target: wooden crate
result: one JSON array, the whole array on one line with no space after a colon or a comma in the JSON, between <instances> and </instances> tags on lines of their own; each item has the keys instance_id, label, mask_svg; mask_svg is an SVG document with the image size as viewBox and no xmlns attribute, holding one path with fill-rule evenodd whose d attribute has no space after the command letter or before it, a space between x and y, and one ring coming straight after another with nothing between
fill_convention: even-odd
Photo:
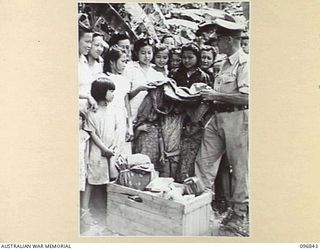
<instances>
[{"instance_id":1,"label":"wooden crate","mask_svg":"<svg viewBox=\"0 0 320 250\"><path fill-rule=\"evenodd\" d=\"M207 192L184 203L168 200L148 193L111 183L107 185L107 228L117 234L128 236L203 236L210 235L209 226L209 222L211 197ZM129 198L133 196L139 196L141 200L137 202Z\"/></svg>"}]
</instances>

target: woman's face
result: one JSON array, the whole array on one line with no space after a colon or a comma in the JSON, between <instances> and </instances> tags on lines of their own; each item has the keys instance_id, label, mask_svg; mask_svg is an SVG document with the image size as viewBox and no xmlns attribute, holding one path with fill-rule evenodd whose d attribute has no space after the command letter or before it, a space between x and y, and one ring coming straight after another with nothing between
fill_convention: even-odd
<instances>
[{"instance_id":1,"label":"woman's face","mask_svg":"<svg viewBox=\"0 0 320 250\"><path fill-rule=\"evenodd\" d=\"M97 36L93 38L91 48L89 52L89 56L95 59L98 59L101 55L102 54L104 49L103 44L103 37L101 36Z\"/></svg>"},{"instance_id":2,"label":"woman's face","mask_svg":"<svg viewBox=\"0 0 320 250\"><path fill-rule=\"evenodd\" d=\"M79 54L86 55L88 55L89 52L91 47L92 39L92 33L84 33L79 40Z\"/></svg>"},{"instance_id":3,"label":"woman's face","mask_svg":"<svg viewBox=\"0 0 320 250\"><path fill-rule=\"evenodd\" d=\"M214 59L212 51L202 51L201 54L201 68L206 69L210 68L213 65Z\"/></svg>"},{"instance_id":4,"label":"woman's face","mask_svg":"<svg viewBox=\"0 0 320 250\"><path fill-rule=\"evenodd\" d=\"M153 57L153 53L152 46L148 45L141 47L138 52L138 59L140 63L141 64L145 65L149 65Z\"/></svg>"},{"instance_id":5,"label":"woman's face","mask_svg":"<svg viewBox=\"0 0 320 250\"><path fill-rule=\"evenodd\" d=\"M171 67L172 69L176 68L180 68L179 67L181 63L181 59L180 55L176 54L173 54L171 60Z\"/></svg>"},{"instance_id":6,"label":"woman's face","mask_svg":"<svg viewBox=\"0 0 320 250\"><path fill-rule=\"evenodd\" d=\"M249 39L242 39L241 42L241 46L244 52L248 54L249 54Z\"/></svg>"},{"instance_id":7,"label":"woman's face","mask_svg":"<svg viewBox=\"0 0 320 250\"><path fill-rule=\"evenodd\" d=\"M163 41L163 43L167 45L169 48L173 48L175 46L175 42L174 38L170 37L166 37Z\"/></svg>"},{"instance_id":8,"label":"woman's face","mask_svg":"<svg viewBox=\"0 0 320 250\"><path fill-rule=\"evenodd\" d=\"M191 69L195 67L196 67L197 62L197 58L195 54L191 51L189 51L187 50L183 52L182 57L182 63L186 69Z\"/></svg>"},{"instance_id":9,"label":"woman's face","mask_svg":"<svg viewBox=\"0 0 320 250\"><path fill-rule=\"evenodd\" d=\"M117 74L122 74L126 66L128 60L127 55L128 54L123 53L118 60L114 61L111 61L110 64L112 73Z\"/></svg>"},{"instance_id":10,"label":"woman's face","mask_svg":"<svg viewBox=\"0 0 320 250\"><path fill-rule=\"evenodd\" d=\"M166 66L169 59L169 52L166 48L166 50L159 51L155 56L154 61L155 65L160 68L164 68Z\"/></svg>"}]
</instances>

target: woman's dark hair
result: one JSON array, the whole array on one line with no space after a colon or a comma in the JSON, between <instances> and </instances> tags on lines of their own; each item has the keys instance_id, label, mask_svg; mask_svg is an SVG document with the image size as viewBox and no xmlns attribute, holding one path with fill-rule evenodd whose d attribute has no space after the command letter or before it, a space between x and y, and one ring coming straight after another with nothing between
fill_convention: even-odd
<instances>
[{"instance_id":1,"label":"woman's dark hair","mask_svg":"<svg viewBox=\"0 0 320 250\"><path fill-rule=\"evenodd\" d=\"M94 32L90 29L86 27L82 26L79 25L78 30L78 40L80 40L82 36L86 33L90 33Z\"/></svg>"},{"instance_id":2,"label":"woman's dark hair","mask_svg":"<svg viewBox=\"0 0 320 250\"><path fill-rule=\"evenodd\" d=\"M141 48L148 45L149 45L150 47L151 45L154 52L154 47L155 43L153 39L151 38L142 38L138 40L134 43L134 49L133 60L136 61L138 60L138 53Z\"/></svg>"},{"instance_id":3,"label":"woman's dark hair","mask_svg":"<svg viewBox=\"0 0 320 250\"><path fill-rule=\"evenodd\" d=\"M188 43L182 46L181 52L181 56L182 58L182 54L186 51L191 51L195 54L197 58L197 62L196 66L199 66L201 62L201 55L199 46L195 43L193 42L189 42L191 43Z\"/></svg>"},{"instance_id":4,"label":"woman's dark hair","mask_svg":"<svg viewBox=\"0 0 320 250\"><path fill-rule=\"evenodd\" d=\"M115 85L112 80L106 77L101 77L94 81L93 82L91 88L91 94L92 96L96 101L97 102L106 100L106 94L108 90L115 90Z\"/></svg>"},{"instance_id":5,"label":"woman's dark hair","mask_svg":"<svg viewBox=\"0 0 320 250\"><path fill-rule=\"evenodd\" d=\"M110 48L106 54L104 60L104 72L111 72L111 61L115 62L124 54L126 54L126 51L124 49L117 45L115 45L111 47Z\"/></svg>"},{"instance_id":6,"label":"woman's dark hair","mask_svg":"<svg viewBox=\"0 0 320 250\"><path fill-rule=\"evenodd\" d=\"M98 32L94 32L92 38L94 38L100 36L103 38L104 38L104 35L102 33Z\"/></svg>"},{"instance_id":7,"label":"woman's dark hair","mask_svg":"<svg viewBox=\"0 0 320 250\"><path fill-rule=\"evenodd\" d=\"M130 42L130 37L128 33L124 31L124 32L115 33L114 36L113 34L109 41L109 45L112 46L118 44L118 42L122 40L127 40L127 38Z\"/></svg>"},{"instance_id":8,"label":"woman's dark hair","mask_svg":"<svg viewBox=\"0 0 320 250\"><path fill-rule=\"evenodd\" d=\"M164 35L161 40L161 43L164 43L164 40L167 38L171 38L175 41L174 37L171 35Z\"/></svg>"}]
</instances>

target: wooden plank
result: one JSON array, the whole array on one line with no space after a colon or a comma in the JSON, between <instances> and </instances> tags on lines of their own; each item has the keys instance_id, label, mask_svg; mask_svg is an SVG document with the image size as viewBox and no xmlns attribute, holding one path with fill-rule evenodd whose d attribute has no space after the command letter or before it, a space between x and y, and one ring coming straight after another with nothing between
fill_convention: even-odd
<instances>
[{"instance_id":1,"label":"wooden plank","mask_svg":"<svg viewBox=\"0 0 320 250\"><path fill-rule=\"evenodd\" d=\"M107 213L106 224L107 229L108 229L113 232L124 236L145 236L149 235L147 231L146 233L145 230L146 229L137 227L137 224L133 223L132 223L124 218L122 218L116 215L111 213Z\"/></svg>"},{"instance_id":2,"label":"wooden plank","mask_svg":"<svg viewBox=\"0 0 320 250\"><path fill-rule=\"evenodd\" d=\"M138 210L134 208L126 206L125 204L121 204L113 201L109 201L107 209L107 213L116 215L121 220L123 219L130 220L132 224L140 224L136 227L141 228L141 231L145 229L147 231L142 231L152 235L182 235L182 221L173 220L159 215L151 214L147 211Z\"/></svg>"},{"instance_id":3,"label":"wooden plank","mask_svg":"<svg viewBox=\"0 0 320 250\"><path fill-rule=\"evenodd\" d=\"M183 222L183 236L192 236L192 232L193 218L194 217L190 216L190 213L186 215L184 215Z\"/></svg>"},{"instance_id":4,"label":"wooden plank","mask_svg":"<svg viewBox=\"0 0 320 250\"><path fill-rule=\"evenodd\" d=\"M209 206L207 205L208 206L204 206L199 209L199 235L209 235L209 219L210 221L209 212Z\"/></svg>"},{"instance_id":5,"label":"wooden plank","mask_svg":"<svg viewBox=\"0 0 320 250\"><path fill-rule=\"evenodd\" d=\"M112 188L108 188L107 192L107 196L111 199L116 201L125 203L130 206L131 205L137 208L144 210L148 209L154 211L153 213L158 214L163 214L167 216L176 217L181 217L184 210L184 205L176 203L176 202L159 197L137 190L131 189L132 188L123 187L126 189L122 189L122 186L117 185L117 192ZM138 196L142 199L142 203L134 202L127 197L130 195L134 195ZM120 191L118 188L120 186Z\"/></svg>"},{"instance_id":6,"label":"wooden plank","mask_svg":"<svg viewBox=\"0 0 320 250\"><path fill-rule=\"evenodd\" d=\"M203 193L202 195L198 196L193 199L189 200L185 205L183 213L186 214L187 214L203 206L211 203L211 195L208 193Z\"/></svg>"},{"instance_id":7,"label":"wooden plank","mask_svg":"<svg viewBox=\"0 0 320 250\"><path fill-rule=\"evenodd\" d=\"M152 200L152 202L160 205L164 205L164 204L169 207L174 209L183 211L185 204L183 203L172 200L168 200L158 196L138 190L137 190L123 186L117 184L110 183L107 187L107 192L116 193L127 193L131 195L136 195L147 200Z\"/></svg>"},{"instance_id":8,"label":"wooden plank","mask_svg":"<svg viewBox=\"0 0 320 250\"><path fill-rule=\"evenodd\" d=\"M109 200L117 202L121 204L125 204L126 206L130 207L144 211L147 211L153 214L173 219L182 220L182 212L180 212L163 204L160 205L152 202L152 201L142 198L142 202L137 202L132 200L127 197L129 196L125 194L115 193L108 193L107 198L107 200Z\"/></svg>"}]
</instances>

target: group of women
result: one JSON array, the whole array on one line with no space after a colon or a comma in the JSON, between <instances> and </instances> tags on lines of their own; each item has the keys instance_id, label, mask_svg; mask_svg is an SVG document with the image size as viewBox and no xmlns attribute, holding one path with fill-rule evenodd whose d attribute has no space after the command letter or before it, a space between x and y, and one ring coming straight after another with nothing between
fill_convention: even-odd
<instances>
[{"instance_id":1,"label":"group of women","mask_svg":"<svg viewBox=\"0 0 320 250\"><path fill-rule=\"evenodd\" d=\"M89 205L90 195L94 186L106 184L117 177L117 170L114 163L118 155L129 155L135 153L141 153L149 156L160 176L167 177L172 177L178 182L183 182L185 178L194 175L194 161L201 143L203 128L210 115L210 104L202 102L196 103L183 103L164 97L162 88L152 83L170 81L178 86L190 88L194 83L203 83L212 87L218 68L215 62L217 52L216 48L208 45L199 47L198 43L192 42L185 44L180 48L176 47L174 38L169 35L163 37L160 44L149 38L143 38L135 41L132 47L129 36L125 34L116 34L106 43L102 34L94 32L83 27L79 27L79 119L81 215L83 223L92 224L97 223L90 214Z\"/></svg>"}]
</instances>

